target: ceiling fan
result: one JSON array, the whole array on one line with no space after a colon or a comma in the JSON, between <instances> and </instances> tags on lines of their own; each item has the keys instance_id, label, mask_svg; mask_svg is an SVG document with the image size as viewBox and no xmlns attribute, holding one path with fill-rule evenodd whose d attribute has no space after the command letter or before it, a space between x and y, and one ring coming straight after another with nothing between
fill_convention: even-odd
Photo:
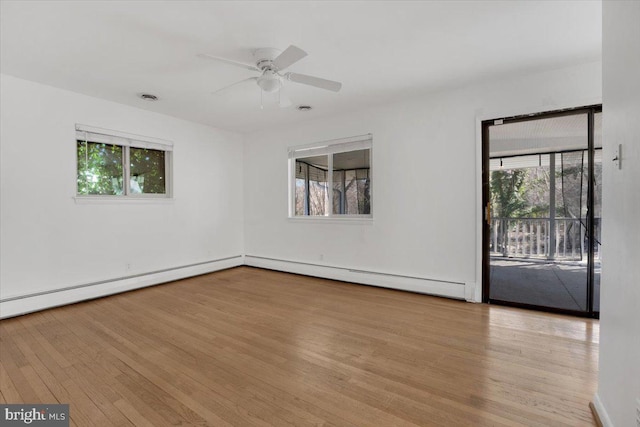
<instances>
[{"instance_id":1,"label":"ceiling fan","mask_svg":"<svg viewBox=\"0 0 640 427\"><path fill-rule=\"evenodd\" d=\"M198 56L225 63L260 73L260 75L242 80L225 87L218 89L212 93L217 93L236 85L251 81L255 81L260 88L262 92L274 93L279 90L279 102L281 107L286 107L292 104L283 92L284 81L290 81L336 92L340 91L342 83L308 75L290 72L282 73L282 71L307 56L306 52L295 46L291 45L282 52L276 49L270 48L265 48L257 49L254 53L254 58L257 60L255 65L241 63L230 59L222 58L209 54L199 54Z\"/></svg>"}]
</instances>

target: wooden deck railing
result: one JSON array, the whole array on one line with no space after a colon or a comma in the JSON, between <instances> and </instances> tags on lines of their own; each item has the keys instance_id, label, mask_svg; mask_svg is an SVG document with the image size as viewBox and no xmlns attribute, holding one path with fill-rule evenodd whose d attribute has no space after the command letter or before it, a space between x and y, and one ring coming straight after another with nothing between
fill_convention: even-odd
<instances>
[{"instance_id":1,"label":"wooden deck railing","mask_svg":"<svg viewBox=\"0 0 640 427\"><path fill-rule=\"evenodd\" d=\"M492 255L511 257L538 258L570 260L587 260L588 244L586 233L586 219L572 218L555 218L552 225L550 218L493 218L491 222L490 241L490 251ZM596 259L600 258L601 250L600 245L595 238L594 246ZM599 236L600 218L595 218L595 237Z\"/></svg>"}]
</instances>

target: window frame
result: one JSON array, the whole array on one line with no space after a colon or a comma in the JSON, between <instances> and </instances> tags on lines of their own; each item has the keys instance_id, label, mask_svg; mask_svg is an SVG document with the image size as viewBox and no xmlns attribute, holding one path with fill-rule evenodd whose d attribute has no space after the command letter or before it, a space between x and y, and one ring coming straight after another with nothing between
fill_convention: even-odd
<instances>
[{"instance_id":1,"label":"window frame","mask_svg":"<svg viewBox=\"0 0 640 427\"><path fill-rule=\"evenodd\" d=\"M332 221L343 222L363 221L368 222L373 220L374 205L373 200L373 134L368 134L319 142L308 144L288 147L288 216L289 220L312 221ZM369 198L370 214L333 214L334 184L333 158L335 154L350 152L369 149ZM296 203L296 160L321 155L327 155L327 194L328 201L327 215L296 215L295 209ZM310 188L306 187L307 193Z\"/></svg>"},{"instance_id":2,"label":"window frame","mask_svg":"<svg viewBox=\"0 0 640 427\"><path fill-rule=\"evenodd\" d=\"M75 164L76 172L74 178L74 192L76 201L111 201L138 200L173 200L173 143L170 141L112 130L77 124L74 143L75 148ZM78 192L78 142L82 142L113 145L122 147L123 189L123 194L119 195L82 194ZM130 185L131 173L130 148L155 150L164 152L164 163L165 193L131 193Z\"/></svg>"}]
</instances>

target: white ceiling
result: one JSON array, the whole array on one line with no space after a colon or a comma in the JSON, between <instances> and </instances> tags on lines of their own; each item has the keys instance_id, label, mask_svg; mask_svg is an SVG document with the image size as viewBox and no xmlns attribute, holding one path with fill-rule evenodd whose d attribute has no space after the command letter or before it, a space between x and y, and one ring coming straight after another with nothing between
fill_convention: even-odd
<instances>
[{"instance_id":1,"label":"white ceiling","mask_svg":"<svg viewBox=\"0 0 640 427\"><path fill-rule=\"evenodd\" d=\"M601 2L595 1L429 1L422 2L292 1L216 2L144 1L134 2L114 1L1 1L0 68L3 73L225 129L247 132L352 110L413 94L490 78L556 68L601 59ZM253 84L240 85L219 95L210 95L216 89L253 75L250 71L196 57L203 52L252 64L252 51L261 47L284 49L292 43L310 54L288 70L343 82L342 92L335 93L288 82L287 91L295 105L308 104L315 108L309 112L299 112L293 107L282 109L266 96L264 109L260 110L260 90ZM143 91L158 95L161 101L151 103L135 97Z\"/></svg>"}]
</instances>

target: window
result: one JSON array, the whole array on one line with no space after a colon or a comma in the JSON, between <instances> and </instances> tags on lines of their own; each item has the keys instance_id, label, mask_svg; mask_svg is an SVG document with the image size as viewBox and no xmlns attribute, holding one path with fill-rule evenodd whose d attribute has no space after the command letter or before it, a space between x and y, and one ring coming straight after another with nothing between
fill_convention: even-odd
<instances>
[{"instance_id":1,"label":"window","mask_svg":"<svg viewBox=\"0 0 640 427\"><path fill-rule=\"evenodd\" d=\"M111 131L77 125L76 130L77 173L76 190L77 196L154 197L167 198L171 196L170 172L172 145L168 142Z\"/></svg>"},{"instance_id":2,"label":"window","mask_svg":"<svg viewBox=\"0 0 640 427\"><path fill-rule=\"evenodd\" d=\"M289 148L290 184L290 217L372 217L371 188L371 163L372 141L371 135L362 136L298 147Z\"/></svg>"}]
</instances>

